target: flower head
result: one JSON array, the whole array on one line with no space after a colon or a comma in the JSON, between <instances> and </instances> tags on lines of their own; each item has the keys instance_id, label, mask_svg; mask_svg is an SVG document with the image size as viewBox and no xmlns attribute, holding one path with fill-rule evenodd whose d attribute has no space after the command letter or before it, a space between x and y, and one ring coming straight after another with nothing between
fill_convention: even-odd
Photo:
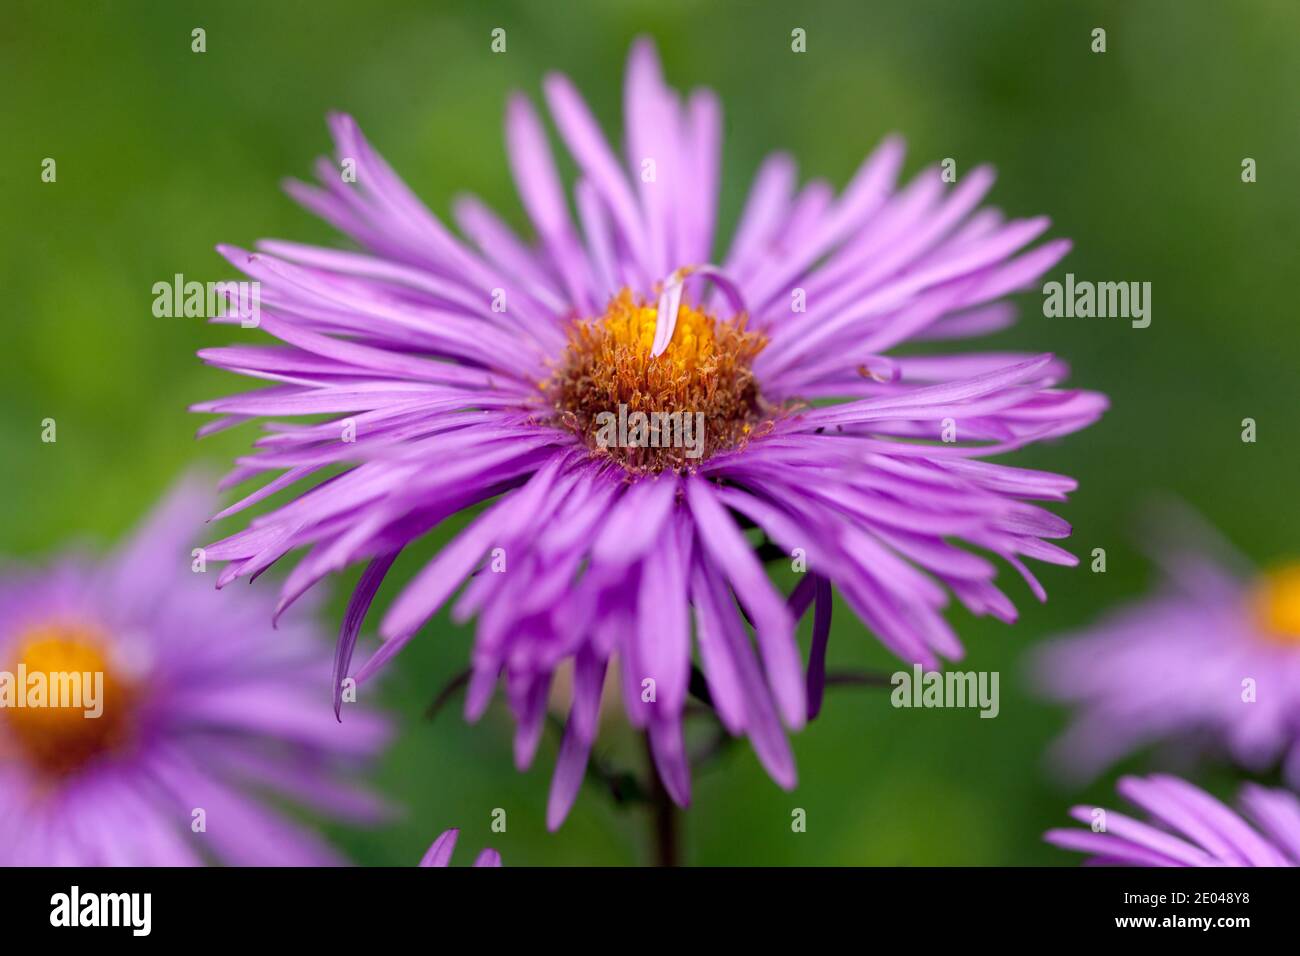
<instances>
[{"instance_id":1,"label":"flower head","mask_svg":"<svg viewBox=\"0 0 1300 956\"><path fill-rule=\"evenodd\" d=\"M1123 797L1149 814L1150 824L1117 812L1079 805L1069 811L1076 820L1089 825L1091 829L1053 829L1043 837L1055 846L1090 854L1092 864L1147 866L1300 866L1300 802L1292 793L1249 784L1242 788L1238 802L1254 826L1216 798L1184 780L1164 774L1145 777L1123 777L1116 788Z\"/></svg>"},{"instance_id":2,"label":"flower head","mask_svg":"<svg viewBox=\"0 0 1300 956\"><path fill-rule=\"evenodd\" d=\"M725 258L713 265L722 111L708 90L681 98L665 84L651 43L632 48L626 87L627 154L620 161L569 80L554 74L544 84L551 115L580 172L569 203L542 123L526 96L511 97L505 114L509 164L538 240L523 240L473 197L455 203L459 237L423 206L343 115L330 118L339 160L352 160L355 183L322 159L319 188L292 183L291 194L362 246L354 253L268 240L254 253L222 247L226 258L262 285L261 327L282 344L205 349L205 361L277 384L196 407L225 416L210 428L264 416L328 415L326 422L272 425L233 479L280 473L231 510L344 467L210 549L228 564L222 581L255 574L295 548L311 549L289 577L282 604L354 560L370 561L349 612L335 677L347 674L361 619L398 552L449 516L479 503L488 505L393 601L379 627L384 643L355 673L363 681L388 662L459 589L452 616L478 620L467 715L481 715L499 681L517 721L516 763L526 767L538 746L551 678L562 661L574 661L573 697L547 817L557 827L575 797L592 744L604 671L618 657L629 719L648 732L657 768L674 800L688 802L690 779L681 723L695 648L712 703L728 731L747 735L772 778L790 788L796 776L785 728L799 729L817 705L832 585L885 645L905 659L931 665L962 650L942 614L951 594L974 612L1014 620L1014 605L993 582L996 566L961 543L1004 558L1043 596L1022 557L1069 565L1075 559L1054 544L1070 527L1033 501L1064 499L1072 479L979 460L1087 426L1105 407L1100 395L1056 388L1066 369L1048 354L885 355L907 341L962 339L1005 327L1013 316L1002 297L1030 286L1068 250L1061 239L1026 249L1049 223L976 210L993 177L975 168L950 190L934 168L896 189L904 146L892 137L875 150L839 196L819 180L798 188L793 160L781 153L762 164ZM810 574L788 598L771 583L754 549L757 533L804 562ZM807 687L794 626L815 599L820 608Z\"/></svg>"},{"instance_id":3,"label":"flower head","mask_svg":"<svg viewBox=\"0 0 1300 956\"><path fill-rule=\"evenodd\" d=\"M443 832L427 850L419 865L423 867L449 867L459 834L459 829L450 829ZM475 860L473 867L500 867L502 863L500 854L494 849L484 848Z\"/></svg>"},{"instance_id":4,"label":"flower head","mask_svg":"<svg viewBox=\"0 0 1300 956\"><path fill-rule=\"evenodd\" d=\"M102 563L70 557L45 572L8 569L0 577L0 865L183 865L213 861L244 865L312 865L342 861L318 836L257 798L254 789L296 802L329 816L360 821L374 820L385 808L374 795L345 783L340 772L374 755L388 733L384 720L360 710L340 727L318 696L328 676L313 627L294 620L271 632L269 600L254 593L219 595L193 567L191 552L213 499L192 480L178 488L129 542Z\"/></svg>"},{"instance_id":5,"label":"flower head","mask_svg":"<svg viewBox=\"0 0 1300 956\"><path fill-rule=\"evenodd\" d=\"M1084 781L1131 752L1152 744L1167 743L1222 751L1251 771L1262 772L1280 762L1291 785L1300 786L1300 571L1294 564L1259 573L1240 561L1229 565L1227 545L1185 546L1160 555L1166 581L1159 592L1105 615L1095 626L1046 644L1033 657L1033 671L1045 695L1075 707L1075 719L1055 748L1056 761L1068 776Z\"/></svg>"}]
</instances>

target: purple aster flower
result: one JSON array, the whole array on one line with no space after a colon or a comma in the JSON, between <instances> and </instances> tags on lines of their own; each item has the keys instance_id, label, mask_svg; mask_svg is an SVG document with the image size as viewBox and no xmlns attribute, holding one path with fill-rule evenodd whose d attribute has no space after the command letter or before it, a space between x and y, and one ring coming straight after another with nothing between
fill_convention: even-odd
<instances>
[{"instance_id":1,"label":"purple aster flower","mask_svg":"<svg viewBox=\"0 0 1300 956\"><path fill-rule=\"evenodd\" d=\"M1069 248L1062 239L1027 248L1049 225L1045 218L1009 220L978 205L994 179L989 168L973 169L951 190L934 167L896 189L904 146L892 137L872 153L839 196L822 180L798 187L793 159L781 153L763 162L721 265L713 265L722 122L718 99L703 89L683 98L665 85L652 43L635 43L626 81L626 154L620 161L570 81L553 74L544 83L551 116L580 173L569 202L541 120L526 96L509 99L505 127L510 165L537 241L524 240L474 197L455 202L458 236L422 205L345 116L330 117L339 162L319 161L320 188L291 182L289 193L362 246L353 252L268 240L255 253L221 247L231 262L261 285L261 328L283 343L205 349L204 361L276 384L195 407L222 416L209 430L264 416L326 415L325 422L272 424L230 480L276 475L228 513L305 482L313 486L210 549L228 563L221 582L256 574L295 548L310 549L286 581L282 606L351 561L368 560L337 652L336 679L348 673L361 619L401 549L462 509L490 502L396 597L378 627L384 643L354 674L360 682L379 671L468 580L452 607L454 620L478 619L466 713L477 719L500 682L517 723L516 764L528 766L539 742L551 678L562 661L574 662L573 699L551 792L548 825L558 827L575 798L592 745L604 671L618 657L628 719L647 732L657 769L674 801L688 803L690 780L681 722L696 650L710 701L729 732L748 735L761 763L783 788L796 783L786 729L801 728L820 699L832 586L892 652L931 667L962 652L942 614L951 594L975 613L1015 619L992 562L961 544L1004 558L1043 597L1023 558L1072 566L1076 559L1054 544L1070 527L1034 501L1064 500L1072 479L980 460L1083 428L1104 410L1102 396L1057 388L1066 368L1049 354L887 355L906 342L964 339L1005 327L1014 316L1004 296L1031 287ZM755 548L757 528L810 572L788 598L770 582ZM807 683L794 631L799 618L816 602L814 646Z\"/></svg>"},{"instance_id":2,"label":"purple aster flower","mask_svg":"<svg viewBox=\"0 0 1300 956\"><path fill-rule=\"evenodd\" d=\"M1052 829L1043 838L1056 846L1089 854L1094 865L1281 867L1300 866L1300 800L1287 791L1246 784L1239 793L1239 805L1255 826L1210 794L1182 779L1166 775L1121 778L1116 788L1121 796L1150 815L1149 824L1120 813L1082 805L1071 808L1070 815L1091 829Z\"/></svg>"},{"instance_id":3,"label":"purple aster flower","mask_svg":"<svg viewBox=\"0 0 1300 956\"><path fill-rule=\"evenodd\" d=\"M459 834L459 829L450 829L443 832L428 849L420 862L420 867L449 867ZM484 848L475 860L473 867L499 867L503 864L499 852L490 848Z\"/></svg>"},{"instance_id":4,"label":"purple aster flower","mask_svg":"<svg viewBox=\"0 0 1300 956\"><path fill-rule=\"evenodd\" d=\"M1054 761L1068 778L1083 782L1140 747L1169 742L1198 751L1219 750L1255 773L1268 770L1281 761L1288 783L1300 788L1300 565L1285 565L1266 573L1255 572L1224 543L1173 549L1158 556L1166 579L1159 593L1111 612L1091 628L1040 647L1031 661L1036 681L1047 696L1076 707L1075 719L1053 749Z\"/></svg>"},{"instance_id":5,"label":"purple aster flower","mask_svg":"<svg viewBox=\"0 0 1300 956\"><path fill-rule=\"evenodd\" d=\"M313 831L270 807L255 792L300 804L328 817L364 822L377 819L386 809L376 796L345 781L341 772L375 754L387 735L386 721L358 710L342 728L318 696L328 674L313 627L286 621L276 633L269 628L270 601L254 593L219 595L193 567L192 548L214 501L194 479L179 486L126 545L102 563L69 557L46 571L7 569L0 578L0 849L0 865L187 865L218 861L238 865L315 865L343 862ZM53 673L71 682L55 697ZM44 706L33 707L37 686L45 686Z\"/></svg>"}]
</instances>

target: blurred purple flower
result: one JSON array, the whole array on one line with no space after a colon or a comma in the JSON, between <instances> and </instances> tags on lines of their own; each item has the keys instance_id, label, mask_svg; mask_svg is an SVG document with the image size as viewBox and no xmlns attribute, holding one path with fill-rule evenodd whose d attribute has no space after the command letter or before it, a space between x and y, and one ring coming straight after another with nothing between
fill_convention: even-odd
<instances>
[{"instance_id":1,"label":"blurred purple flower","mask_svg":"<svg viewBox=\"0 0 1300 956\"><path fill-rule=\"evenodd\" d=\"M1216 747L1253 772L1266 771L1281 761L1287 782L1300 788L1300 565L1285 566L1262 574L1244 565L1240 572L1227 566L1232 553L1225 542L1173 548L1159 557L1166 579L1161 592L1108 613L1093 627L1039 647L1030 659L1034 678L1046 696L1077 708L1072 724L1053 748L1053 761L1067 779L1083 783L1138 748L1158 743L1175 743L1199 750Z\"/></svg>"},{"instance_id":2,"label":"blurred purple flower","mask_svg":"<svg viewBox=\"0 0 1300 956\"><path fill-rule=\"evenodd\" d=\"M459 829L450 829L443 832L427 850L419 865L423 867L448 867L459 835ZM475 860L473 867L500 867L503 862L498 851L486 847Z\"/></svg>"},{"instance_id":3,"label":"blurred purple flower","mask_svg":"<svg viewBox=\"0 0 1300 956\"><path fill-rule=\"evenodd\" d=\"M1056 846L1092 855L1089 863L1099 865L1168 866L1300 866L1300 802L1291 792L1247 784L1240 791L1239 804L1255 827L1214 797L1179 777L1154 775L1145 778L1123 777L1117 785L1118 793L1152 817L1149 824L1117 812L1085 806L1074 806L1069 813L1075 819L1090 826L1089 830L1054 828L1043 837Z\"/></svg>"},{"instance_id":4,"label":"blurred purple flower","mask_svg":"<svg viewBox=\"0 0 1300 956\"><path fill-rule=\"evenodd\" d=\"M270 601L254 592L218 595L209 577L192 571L192 547L214 502L204 480L192 479L178 487L125 546L101 563L70 557L44 572L7 568L0 578L0 669L11 674L102 673L101 715L88 717L86 706L17 707L12 699L0 711L0 865L186 865L217 861L238 865L319 865L345 862L313 832L271 808L254 791L296 803L333 818L364 822L379 819L387 809L375 795L344 782L340 773L374 755L389 734L385 720L359 710L341 727L320 695L330 677L314 627L287 621L274 633L269 626Z\"/></svg>"},{"instance_id":5,"label":"blurred purple flower","mask_svg":"<svg viewBox=\"0 0 1300 956\"><path fill-rule=\"evenodd\" d=\"M526 96L512 96L505 115L509 163L539 242L522 240L479 200L462 196L453 208L465 242L424 207L344 115L330 117L339 162L319 161L320 188L291 182L291 195L361 244L363 253L266 240L255 254L222 246L223 255L261 286L261 327L284 344L204 349L204 361L277 384L194 407L221 416L205 432L264 416L329 415L329 422L272 425L227 483L281 472L226 513L348 465L211 548L226 581L257 573L296 548L310 549L286 581L282 606L353 561L370 560L349 609L335 676L347 675L360 623L397 553L454 514L495 499L397 596L379 626L384 643L355 673L359 682L379 671L469 578L452 617L478 620L466 716L479 717L501 678L517 724L516 764L530 765L542 731L550 681L561 661L574 660L573 699L550 798L548 826L559 826L576 796L595 735L603 674L618 656L629 720L648 733L657 769L674 801L688 803L690 779L681 721L692 668L692 630L709 696L729 732L748 735L763 766L783 788L795 785L795 766L784 728L800 729L821 699L832 586L892 652L932 667L963 652L942 614L951 593L975 614L1016 618L991 561L958 546L961 542L1003 558L1044 598L1022 557L1071 566L1076 559L1047 540L1068 536L1069 524L1031 501L1063 501L1074 480L978 460L1082 429L1104 411L1102 395L1055 388L1067 369L1050 355L995 353L885 357L905 342L966 339L1006 327L1015 315L1003 296L1032 287L1070 246L1058 239L1024 251L1049 226L1045 217L1009 221L979 204L994 180L988 167L973 168L950 190L935 167L896 190L904 145L892 137L871 154L839 197L821 180L798 188L794 160L781 153L762 163L723 264L713 266L722 116L715 94L699 89L684 100L665 85L652 43L633 45L625 87L626 165L616 157L574 86L560 74L546 77L545 99L580 174L573 193L576 227L543 125ZM810 571L788 599L771 584L747 531L752 524ZM699 438L670 430L604 432L623 405L628 415L664 412L703 423ZM806 679L795 636L796 623L815 600L814 647Z\"/></svg>"}]
</instances>

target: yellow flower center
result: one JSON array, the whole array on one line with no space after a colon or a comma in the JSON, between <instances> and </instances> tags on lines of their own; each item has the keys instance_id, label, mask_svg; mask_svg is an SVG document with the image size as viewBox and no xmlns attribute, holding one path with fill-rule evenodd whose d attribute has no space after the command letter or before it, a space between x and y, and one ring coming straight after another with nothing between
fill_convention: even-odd
<instances>
[{"instance_id":1,"label":"yellow flower center","mask_svg":"<svg viewBox=\"0 0 1300 956\"><path fill-rule=\"evenodd\" d=\"M763 335L745 328L745 316L724 322L683 301L668 348L656 358L651 355L657 321L657 304L636 299L626 288L611 300L603 316L576 321L569 331L569 346L553 377L541 385L562 422L583 437L594 453L611 457L633 472L690 469L717 451L742 445L772 411L762 400L750 365L767 342Z\"/></svg>"},{"instance_id":2,"label":"yellow flower center","mask_svg":"<svg viewBox=\"0 0 1300 956\"><path fill-rule=\"evenodd\" d=\"M0 711L0 724L7 725L19 753L36 769L55 776L75 771L100 754L118 748L126 739L129 722L130 687L112 673L100 634L83 625L55 624L31 630L19 643L19 654L2 679L12 681L1 697L5 704Z\"/></svg>"},{"instance_id":3,"label":"yellow flower center","mask_svg":"<svg viewBox=\"0 0 1300 956\"><path fill-rule=\"evenodd\" d=\"M1258 626L1269 639L1278 643L1300 646L1300 561L1267 572L1256 585L1251 596L1252 609Z\"/></svg>"}]
</instances>

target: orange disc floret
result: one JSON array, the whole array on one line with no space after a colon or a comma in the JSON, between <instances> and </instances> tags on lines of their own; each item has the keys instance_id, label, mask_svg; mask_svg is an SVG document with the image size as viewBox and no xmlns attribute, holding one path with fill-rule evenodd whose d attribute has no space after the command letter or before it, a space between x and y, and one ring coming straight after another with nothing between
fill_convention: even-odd
<instances>
[{"instance_id":1,"label":"orange disc floret","mask_svg":"<svg viewBox=\"0 0 1300 956\"><path fill-rule=\"evenodd\" d=\"M751 365L768 341L761 333L746 328L746 316L724 321L683 301L668 348L656 358L651 355L657 320L657 307L624 289L611 300L603 316L579 320L570 327L567 353L544 388L561 422L582 436L595 453L612 456L631 471L686 470L720 450L739 446L772 412L760 395Z\"/></svg>"}]
</instances>

